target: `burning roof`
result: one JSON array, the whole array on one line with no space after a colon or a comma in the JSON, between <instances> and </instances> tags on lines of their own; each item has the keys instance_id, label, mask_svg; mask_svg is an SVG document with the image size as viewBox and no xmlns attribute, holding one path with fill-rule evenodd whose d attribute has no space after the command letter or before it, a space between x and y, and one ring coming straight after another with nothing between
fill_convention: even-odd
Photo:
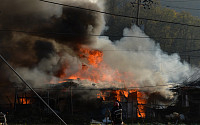
<instances>
[{"instance_id":1,"label":"burning roof","mask_svg":"<svg viewBox=\"0 0 200 125\"><path fill-rule=\"evenodd\" d=\"M10 32L1 32L0 43L1 48L0 51L21 75L26 80L34 87L45 87L44 84L49 83L54 84L63 82L66 79L74 79L81 78L83 87L89 87L93 82L99 88L125 88L138 87L151 93L159 91L163 96L168 97L172 96L172 94L168 89L168 81L181 81L183 77L190 75L193 70L187 63L182 63L179 56L176 54L168 55L162 51L157 43L149 38L144 39L133 37L126 37L122 38L118 41L110 41L108 37L99 37L91 34L100 34L103 32L105 25L105 21L103 15L99 13L77 9L45 3L39 1L31 0L28 2L24 0L19 1L3 0L0 8L2 12L1 16L0 25L0 29L13 29L27 32L15 32L14 30L10 30ZM62 1L67 4L79 6L90 9L104 10L103 4L99 1L83 0L74 0L72 1ZM6 69L6 73L1 76L5 84L15 84L20 85L21 81L14 75ZM131 26L133 27L124 29L124 35L129 36L141 36L146 37L145 33L136 26ZM159 85L164 85L157 87L144 87L147 86L157 86ZM1 70L5 69L5 66L1 66ZM35 32L30 34L29 31Z\"/></svg>"}]
</instances>

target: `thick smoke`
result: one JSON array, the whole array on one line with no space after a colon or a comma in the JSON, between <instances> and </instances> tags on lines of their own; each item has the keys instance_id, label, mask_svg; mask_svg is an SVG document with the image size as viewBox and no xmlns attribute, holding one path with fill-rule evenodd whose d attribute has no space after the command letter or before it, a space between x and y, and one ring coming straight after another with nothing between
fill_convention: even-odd
<instances>
[{"instance_id":1,"label":"thick smoke","mask_svg":"<svg viewBox=\"0 0 200 125\"><path fill-rule=\"evenodd\" d=\"M27 81L34 86L42 86L47 83L52 82L58 79L59 73L60 68L63 67L63 63L66 62L70 65L66 67L72 68L72 71L77 69L74 65L79 65L80 61L76 59L77 55L76 54L78 50L80 45L88 45L96 42L96 37L89 37L89 34L99 34L103 31L104 23L105 25L103 14L97 13L61 6L33 0L19 0L15 1L9 0L2 0L0 6L0 19L0 30L3 30L0 33L0 52L6 59L22 76ZM61 3L85 8L98 10L103 11L102 1L98 2L93 0L67 0L58 2L62 2ZM22 82L1 62L1 70L6 71L5 75L1 75L1 80L3 85L17 83L17 85ZM76 61L72 63L75 59Z\"/></svg>"},{"instance_id":2,"label":"thick smoke","mask_svg":"<svg viewBox=\"0 0 200 125\"><path fill-rule=\"evenodd\" d=\"M169 88L171 82L176 83L181 83L194 73L194 70L190 67L188 63L180 61L180 57L176 54L168 55L161 50L159 44L156 44L152 39L148 38L143 38L127 37L122 38L118 41L113 42L106 38L100 38L95 48L103 51L104 55L104 59L105 63L112 67L112 69L117 69L121 72L129 72L135 75L129 79L134 79L136 84L134 86L142 87L145 86L159 86L154 88L143 88L152 92L160 91L162 95L166 96L170 96L170 92L165 89ZM125 28L123 35L126 36L133 36L148 37L137 26L133 26L131 29ZM127 82L126 85L128 87L133 87L132 83ZM129 81L126 76L125 81ZM161 86L165 84L167 86ZM119 85L119 87L124 85Z\"/></svg>"},{"instance_id":3,"label":"thick smoke","mask_svg":"<svg viewBox=\"0 0 200 125\"><path fill-rule=\"evenodd\" d=\"M104 61L115 69L117 68L118 69L123 72L133 72L136 78L135 79L136 81L140 81L141 84L145 84L145 81L149 81L151 84L149 85L155 85L155 80L158 80L162 78L165 82L181 82L192 74L191 72L191 68L188 63L184 62L182 63L180 60L180 56L177 54L168 55L161 50L159 44L156 44L152 39L148 38L144 39L145 38L139 38L131 37L133 38L127 37L125 37L120 40L113 43L113 42L103 38L104 39L99 39L100 41L97 45L96 47L101 50L104 51ZM124 36L134 36L147 37L137 26L133 26L131 29L127 29L129 28L124 29ZM154 78L158 76L163 76L159 78Z\"/></svg>"},{"instance_id":4,"label":"thick smoke","mask_svg":"<svg viewBox=\"0 0 200 125\"><path fill-rule=\"evenodd\" d=\"M112 42L107 37L101 38L90 36L90 34L102 34L105 24L103 14L60 6L33 0L16 0L18 1L7 0L1 1L0 9L2 13L0 15L0 29L13 29L19 31L25 31L30 33L8 32L0 32L0 52L19 73L27 81L34 87L41 87L47 83L56 83L59 79L65 73L69 75L74 74L82 68L83 61L77 54L79 51L79 47L83 45L86 46L103 51L103 63L106 63L113 71L117 70L123 73L130 73L134 75L122 78L123 82L119 83L111 84L99 81L97 85L99 87L140 87L147 86L166 85L170 82L181 82L185 78L191 75L192 71L190 67L187 63L181 63L180 58L177 54L169 55L165 54L153 40L149 39L144 39L132 37L125 37L118 41ZM86 8L98 10L103 10L103 0L72 0L68 1L64 0L59 0L65 4L74 5ZM124 29L124 35L133 36L146 36L138 27L134 26L130 29ZM5 77L9 78L10 82L3 82L6 83L15 83L18 85L22 82L12 73L7 70L3 80L6 81ZM169 86L159 87L148 89L149 91L154 92L158 91L164 95L168 96L172 93L166 90ZM101 74L107 72L111 73L111 70L107 71L103 69L98 73ZM83 85L86 86L92 85L86 81L82 81ZM111 74L110 77L113 78L118 77ZM4 64L1 68L1 70L5 68ZM60 69L67 69L64 71Z\"/></svg>"},{"instance_id":5,"label":"thick smoke","mask_svg":"<svg viewBox=\"0 0 200 125\"><path fill-rule=\"evenodd\" d=\"M3 0L0 8L2 12L0 16L1 16L0 25L1 29L12 29L20 31L35 32L33 35L38 36L45 38L49 38L54 39L58 42L69 45L76 48L77 44L90 44L95 41L95 37L90 38L87 34L100 34L103 28L104 24L103 14L78 9L56 5L39 1L31 0L30 1L24 0L15 1L7 0ZM69 0L61 3L69 5L74 5L85 8L90 9L101 10L100 6L96 3L85 0L84 1L76 0L73 1Z\"/></svg>"}]
</instances>

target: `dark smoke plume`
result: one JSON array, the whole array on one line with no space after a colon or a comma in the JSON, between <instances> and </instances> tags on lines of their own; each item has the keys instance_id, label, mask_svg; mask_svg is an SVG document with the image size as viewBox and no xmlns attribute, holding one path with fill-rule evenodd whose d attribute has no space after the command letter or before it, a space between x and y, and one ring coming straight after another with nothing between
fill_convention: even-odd
<instances>
[{"instance_id":1,"label":"dark smoke plume","mask_svg":"<svg viewBox=\"0 0 200 125\"><path fill-rule=\"evenodd\" d=\"M2 11L0 23L0 29L11 29L30 32L36 32L33 36L36 36L53 39L64 44L70 45L70 46L74 47L78 44L88 44L92 43L94 39L91 40L89 34L100 34L102 30L103 18L101 14L89 11L86 11L78 9L63 7L57 5L53 5L46 3L38 2L31 0L28 2L25 0L14 1L8 0L3 0L3 4L0 5L0 8ZM94 9L96 10L100 10L97 4L88 2L82 2L83 4L79 3L82 1L78 1L80 6L86 8ZM72 4L77 5L75 0L74 2L65 2L68 4ZM44 10L38 7L46 7L50 9ZM2 34L1 36L4 37L8 34ZM58 8L52 10L49 8Z\"/></svg>"},{"instance_id":2,"label":"dark smoke plume","mask_svg":"<svg viewBox=\"0 0 200 125\"><path fill-rule=\"evenodd\" d=\"M33 0L19 0L15 1L9 0L2 0L0 6L1 13L0 18L0 30L5 30L9 29L17 31L25 31L25 33L7 32L4 31L0 32L0 51L11 63L13 62L15 66L32 66L38 64L42 58L49 58L49 54L53 54L61 50L56 51L54 45L56 44L52 44L52 41L55 41L55 43L62 44L66 45L74 50L78 50L77 45L88 44L95 42L95 37L91 37L87 34L100 34L104 23L103 20L103 16L98 13L71 8L64 7ZM73 1L65 1L66 4L78 5L82 7L93 9L100 10L97 4L89 1L82 1L77 0ZM35 33L28 33L33 32Z\"/></svg>"},{"instance_id":3,"label":"dark smoke plume","mask_svg":"<svg viewBox=\"0 0 200 125\"><path fill-rule=\"evenodd\" d=\"M9 0L1 0L0 9L0 52L13 67L27 80L34 86L36 82L38 86L42 86L42 82L51 80L53 76L56 80L57 71L58 72L62 66L62 63L66 61L66 59L70 62L76 54L78 49L78 45L88 45L93 43L96 41L96 37L92 37L88 34L101 34L104 24L104 20L102 15L98 13L60 6L42 2L35 0L15 0L17 1ZM5 87L6 86L15 84L17 86L20 82L16 77L4 63L0 62L0 72L6 72L2 75L0 75L1 86ZM100 6L94 3L89 0L72 0L64 1L64 4L68 4L82 7L92 9L101 10Z\"/></svg>"},{"instance_id":4,"label":"dark smoke plume","mask_svg":"<svg viewBox=\"0 0 200 125\"><path fill-rule=\"evenodd\" d=\"M182 82L186 78L193 74L193 69L187 62L181 63L179 54L168 55L160 49L160 46L153 40L149 38L145 39L130 37L126 37L122 38L118 41L112 42L106 37L97 38L89 34L99 34L103 31L104 25L104 19L102 14L89 11L87 11L55 5L34 0L1 0L0 9L2 13L0 15L0 29L12 29L20 31L26 31L29 33L15 32L0 32L0 52L19 73L27 81L34 87L40 87L49 82L58 83L58 76L60 76L64 73L65 78L80 71L83 65L86 61L82 59L77 55L80 45L87 45L103 52L103 62L110 68L101 68L98 70L98 74L106 74L111 80L107 81L104 81L100 78L96 87L101 88L109 88L116 87L120 88L126 86L127 88L136 86L140 87L147 86L154 86L165 85L158 88L147 88L150 93L158 91L164 97L174 97L169 89L168 83L173 82ZM94 0L60 0L65 4L73 5L96 10L101 10L101 6ZM143 31L134 25L131 29L125 28L123 35L128 36L134 36L147 37ZM2 67L0 70L6 72L4 76L6 80L18 85L22 82L19 79L4 66L0 66ZM120 73L125 74L127 73L134 74L127 77L122 76L119 83L113 78L120 78L116 70ZM82 80L82 85L87 87L92 84L90 82ZM95 67L90 66L88 71L96 70ZM109 84L112 80L115 84ZM4 82L1 84L8 84L8 82Z\"/></svg>"}]
</instances>

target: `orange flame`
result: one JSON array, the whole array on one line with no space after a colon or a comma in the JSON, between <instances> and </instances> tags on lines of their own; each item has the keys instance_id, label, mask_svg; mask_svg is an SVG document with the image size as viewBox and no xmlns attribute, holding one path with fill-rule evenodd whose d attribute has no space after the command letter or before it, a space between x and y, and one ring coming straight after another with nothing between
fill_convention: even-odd
<instances>
[{"instance_id":1,"label":"orange flame","mask_svg":"<svg viewBox=\"0 0 200 125\"><path fill-rule=\"evenodd\" d=\"M80 59L88 61L84 64L82 64L81 68L75 73L71 75L68 74L64 71L70 70L68 66L68 63L63 64L62 69L57 75L58 76L63 79L75 79L79 78L82 80L88 80L92 82L98 83L101 82L101 83L108 82L114 86L117 82L122 83L123 85L124 81L128 81L130 83L135 83L135 81L133 79L134 75L131 73L124 72L120 72L116 69L114 69L108 66L103 60L103 52L98 50L91 50L87 48L80 48L79 53L80 51L79 55Z\"/></svg>"},{"instance_id":2,"label":"orange flame","mask_svg":"<svg viewBox=\"0 0 200 125\"><path fill-rule=\"evenodd\" d=\"M116 100L121 101L123 100L121 99L125 98L123 97L128 98L129 94L136 92L137 92L137 109L138 107L137 113L137 117L145 118L146 117L145 110L146 99L145 98L145 94L136 90L114 90L111 92L115 94L114 96ZM105 102L106 100L107 95L105 93L107 92L101 92L97 94L97 98L102 98Z\"/></svg>"},{"instance_id":3,"label":"orange flame","mask_svg":"<svg viewBox=\"0 0 200 125\"><path fill-rule=\"evenodd\" d=\"M64 71L66 70L70 70L67 63L62 66L62 72L59 73L58 76L63 79L76 79L78 78L82 80L88 80L96 83L103 82L111 84L116 87L115 84L118 83L122 83L124 84L125 82L130 83L133 85L128 87L138 86L137 85L134 80L134 76L132 73L126 72L120 72L119 70L109 67L103 60L103 52L98 50L91 50L88 48L81 48L80 46L79 54L79 58L85 61L86 60L87 62L81 66L80 70L75 73L71 75L68 74ZM137 114L138 116L139 117L145 117L145 112L144 105L142 104L146 104L146 100L142 99L144 95L143 93L139 92L136 90L116 90L114 91L115 95L115 98L119 101L121 101L122 97L124 97L128 98L129 94L135 92L137 92L138 112ZM107 96L106 92L101 92L97 94L97 98L101 98L105 101Z\"/></svg>"},{"instance_id":4,"label":"orange flame","mask_svg":"<svg viewBox=\"0 0 200 125\"><path fill-rule=\"evenodd\" d=\"M101 51L95 50L90 50L85 48L81 48L80 51L82 54L79 55L81 59L82 58L86 57L89 62L89 64L93 65L94 67L98 67L99 66L99 62L100 64L103 60L102 56L103 58L103 53Z\"/></svg>"},{"instance_id":5,"label":"orange flame","mask_svg":"<svg viewBox=\"0 0 200 125\"><path fill-rule=\"evenodd\" d=\"M30 99L24 98L20 98L19 101L20 99L20 104L30 104Z\"/></svg>"},{"instance_id":6,"label":"orange flame","mask_svg":"<svg viewBox=\"0 0 200 125\"><path fill-rule=\"evenodd\" d=\"M101 92L97 94L97 98L102 98L105 102L106 98L106 94L103 92Z\"/></svg>"},{"instance_id":7,"label":"orange flame","mask_svg":"<svg viewBox=\"0 0 200 125\"><path fill-rule=\"evenodd\" d=\"M82 79L86 79L93 82L98 83L99 81L106 82L110 82L114 79L111 77L115 75L112 74L117 74L118 71L114 71L106 65L103 61L103 53L101 51L97 50L90 50L85 48L81 48L80 50L81 54L79 56L81 59L86 58L88 62L89 66L85 65L82 65L82 69L76 73L68 77L68 79L75 79L79 78ZM102 71L107 71L107 74L106 72L102 73ZM120 79L116 80L119 81L119 80Z\"/></svg>"},{"instance_id":8,"label":"orange flame","mask_svg":"<svg viewBox=\"0 0 200 125\"><path fill-rule=\"evenodd\" d=\"M141 92L137 91L137 95L138 109L137 116L140 117L145 118L146 117L145 110L145 106L144 106L146 103L145 94L144 94Z\"/></svg>"}]
</instances>

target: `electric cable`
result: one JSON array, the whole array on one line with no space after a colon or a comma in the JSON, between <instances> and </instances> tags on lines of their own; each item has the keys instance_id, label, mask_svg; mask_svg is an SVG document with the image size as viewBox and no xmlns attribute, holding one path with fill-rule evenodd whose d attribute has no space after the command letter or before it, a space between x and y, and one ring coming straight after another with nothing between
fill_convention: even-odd
<instances>
[{"instance_id":1,"label":"electric cable","mask_svg":"<svg viewBox=\"0 0 200 125\"><path fill-rule=\"evenodd\" d=\"M72 90L130 90L135 89L146 88L150 88L148 87L153 88L160 87L172 85L177 85L175 84L179 85L179 83L169 83L171 84L158 85L152 86L148 86L134 87L120 88L72 88ZM62 88L47 88L43 87L45 88L34 88L32 89L38 90L42 89L43 90L62 90L65 88L60 89ZM14 88L12 89L17 88L23 88L21 87L11 87L13 86L9 87L4 87L0 86L0 88ZM62 82L65 83L69 83L67 82ZM59 86L59 83L58 84Z\"/></svg>"},{"instance_id":2,"label":"electric cable","mask_svg":"<svg viewBox=\"0 0 200 125\"><path fill-rule=\"evenodd\" d=\"M198 0L179 0L181 1L177 0L160 0L163 2L187 2L196 1L200 1Z\"/></svg>"},{"instance_id":3,"label":"electric cable","mask_svg":"<svg viewBox=\"0 0 200 125\"><path fill-rule=\"evenodd\" d=\"M141 17L139 18L131 16L118 14L111 13L103 11L96 10L90 9L85 8L76 6L69 5L56 2L49 1L45 0L40 0L41 2L50 3L48 4L53 4L57 5L64 6L72 8L80 9L82 10L89 11L93 12L100 13L113 16L128 18L133 19L138 19L143 20L154 21L164 23L175 24L188 26L195 27L200 27L200 25L196 25L183 23L168 21L155 19L147 18L141 18Z\"/></svg>"},{"instance_id":4,"label":"electric cable","mask_svg":"<svg viewBox=\"0 0 200 125\"><path fill-rule=\"evenodd\" d=\"M42 98L29 84L16 72L14 68L12 68L12 66L6 61L2 55L0 55L0 58L4 61L2 62L6 63L7 66L17 75L28 88L33 91L36 96L51 110L65 125L67 125L63 119L48 105Z\"/></svg>"},{"instance_id":5,"label":"electric cable","mask_svg":"<svg viewBox=\"0 0 200 125\"><path fill-rule=\"evenodd\" d=\"M181 9L194 10L200 10L199 8L193 8L181 7L176 6L164 5L165 7L174 8Z\"/></svg>"},{"instance_id":6,"label":"electric cable","mask_svg":"<svg viewBox=\"0 0 200 125\"><path fill-rule=\"evenodd\" d=\"M63 37L74 37L80 35L78 34L71 33L59 32L45 32L29 31L20 30L10 29L0 29L0 32L12 32L23 33L35 35L59 35ZM173 37L159 37L151 36L153 37L144 36L140 36L124 35L103 35L99 34L101 35L95 34L87 34L86 36L102 37L128 37L132 38L130 37L145 39L169 39L184 40L200 40L200 38L197 38L193 39L189 38Z\"/></svg>"}]
</instances>

